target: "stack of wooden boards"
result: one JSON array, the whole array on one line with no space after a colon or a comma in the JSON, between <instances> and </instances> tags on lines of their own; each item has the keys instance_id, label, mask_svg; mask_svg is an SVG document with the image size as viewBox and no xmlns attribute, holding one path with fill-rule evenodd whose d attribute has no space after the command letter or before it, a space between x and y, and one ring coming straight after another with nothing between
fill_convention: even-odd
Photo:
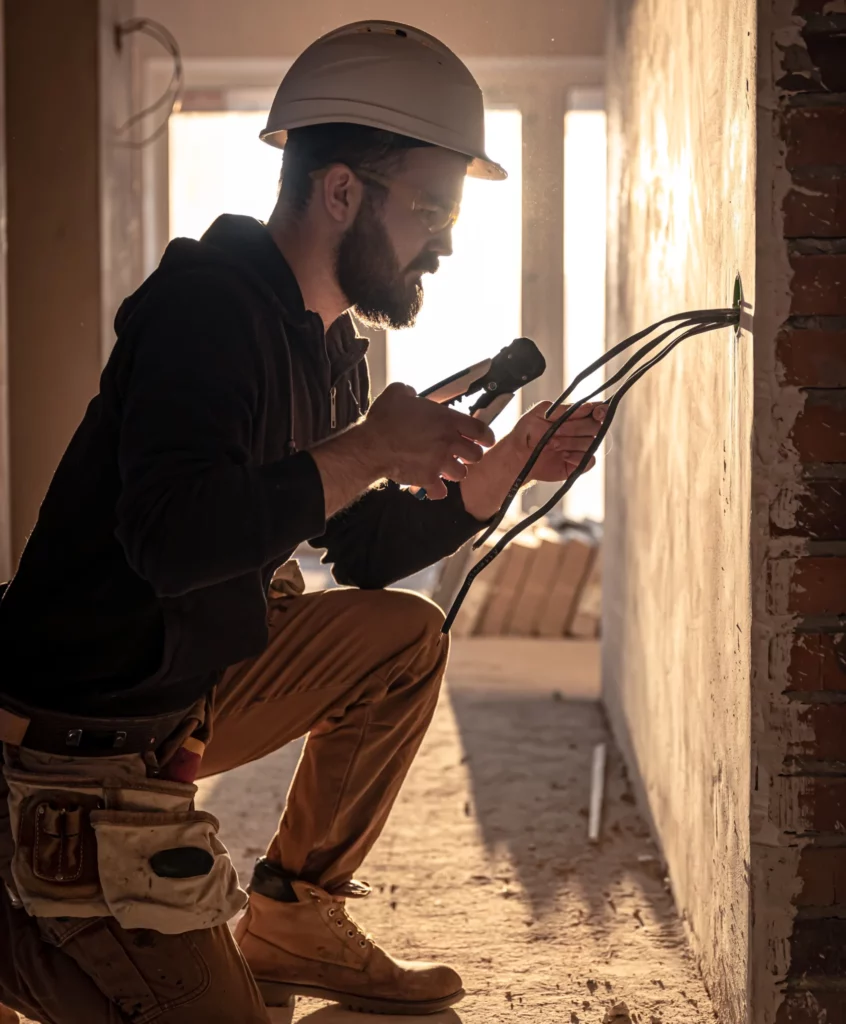
<instances>
[{"instance_id":1,"label":"stack of wooden boards","mask_svg":"<svg viewBox=\"0 0 846 1024\"><path fill-rule=\"evenodd\" d=\"M519 535L476 579L451 630L455 636L517 636L594 638L599 634L601 611L601 566L599 529L592 527L554 529L541 524ZM446 563L434 597L443 606L448 606L466 572L494 546L500 536L494 535L479 552L472 552L466 547Z\"/></svg>"}]
</instances>

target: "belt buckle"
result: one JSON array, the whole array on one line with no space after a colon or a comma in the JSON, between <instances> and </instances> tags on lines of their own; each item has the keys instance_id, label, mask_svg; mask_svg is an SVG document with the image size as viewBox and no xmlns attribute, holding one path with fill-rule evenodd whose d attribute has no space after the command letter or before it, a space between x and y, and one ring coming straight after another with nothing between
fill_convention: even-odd
<instances>
[{"instance_id":1,"label":"belt buckle","mask_svg":"<svg viewBox=\"0 0 846 1024\"><path fill-rule=\"evenodd\" d=\"M80 728L73 728L66 732L65 742L66 746L76 748L81 747L84 734L84 730ZM123 730L115 730L112 735L112 740L111 745L112 749L119 750L125 746L127 739L127 732Z\"/></svg>"}]
</instances>

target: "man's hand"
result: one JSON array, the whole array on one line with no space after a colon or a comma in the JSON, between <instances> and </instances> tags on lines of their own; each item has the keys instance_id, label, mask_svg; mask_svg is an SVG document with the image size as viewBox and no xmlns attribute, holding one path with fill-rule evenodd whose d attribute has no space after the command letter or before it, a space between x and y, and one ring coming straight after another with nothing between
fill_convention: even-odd
<instances>
[{"instance_id":1,"label":"man's hand","mask_svg":"<svg viewBox=\"0 0 846 1024\"><path fill-rule=\"evenodd\" d=\"M522 416L513 430L495 445L478 465L472 466L460 484L465 508L476 518L484 522L497 512L510 488L532 451L552 422L543 416L552 402L541 402ZM543 451L533 468L527 481L559 482L565 480L577 467L605 417L607 407L602 404L586 404L578 409L571 418L562 425ZM563 413L566 407L562 407L555 415ZM588 468L596 464L593 458Z\"/></svg>"},{"instance_id":2,"label":"man's hand","mask_svg":"<svg viewBox=\"0 0 846 1024\"><path fill-rule=\"evenodd\" d=\"M417 397L413 389L395 382L376 399L364 420L350 429L313 448L310 453L320 472L323 483L327 518L347 505L377 480L386 477L396 482L425 488L431 499L445 498L447 490L444 480L464 481L471 466L480 462L484 454L483 448L494 446L495 439L491 429L478 420L445 406Z\"/></svg>"},{"instance_id":3,"label":"man's hand","mask_svg":"<svg viewBox=\"0 0 846 1024\"><path fill-rule=\"evenodd\" d=\"M389 386L372 405L362 426L370 446L376 452L381 474L398 483L424 487L429 498L438 499L447 496L444 480L459 481L467 477L468 467L480 462L484 454L483 447L490 448L496 441L490 428L478 420L448 407L417 397L413 388L397 383Z\"/></svg>"}]
</instances>

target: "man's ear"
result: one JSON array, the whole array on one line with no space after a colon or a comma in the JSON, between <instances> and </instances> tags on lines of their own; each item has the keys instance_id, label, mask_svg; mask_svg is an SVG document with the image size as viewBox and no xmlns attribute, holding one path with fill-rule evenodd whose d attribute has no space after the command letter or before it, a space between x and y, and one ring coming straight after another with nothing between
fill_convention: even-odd
<instances>
[{"instance_id":1,"label":"man's ear","mask_svg":"<svg viewBox=\"0 0 846 1024\"><path fill-rule=\"evenodd\" d=\"M355 220L363 198L364 185L350 168L343 164L337 164L330 167L320 180L322 203L328 215L341 229L346 230Z\"/></svg>"}]
</instances>

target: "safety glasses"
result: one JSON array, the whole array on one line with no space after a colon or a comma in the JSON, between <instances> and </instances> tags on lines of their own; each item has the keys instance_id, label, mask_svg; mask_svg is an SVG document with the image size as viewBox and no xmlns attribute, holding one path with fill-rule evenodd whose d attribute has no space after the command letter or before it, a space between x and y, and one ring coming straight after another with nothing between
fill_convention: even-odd
<instances>
[{"instance_id":1,"label":"safety glasses","mask_svg":"<svg viewBox=\"0 0 846 1024\"><path fill-rule=\"evenodd\" d=\"M392 189L407 197L410 209L418 216L431 234L438 234L453 227L457 221L460 210L460 202L440 202L423 190L399 180L361 169L351 168L359 180L379 185L387 189ZM311 172L312 179L317 180L326 175L327 169Z\"/></svg>"},{"instance_id":2,"label":"safety glasses","mask_svg":"<svg viewBox=\"0 0 846 1024\"><path fill-rule=\"evenodd\" d=\"M365 170L355 169L354 173L363 181L370 182L395 191L407 197L411 209L421 220L431 234L437 234L453 227L458 218L460 210L460 202L446 203L439 202L423 190L398 180Z\"/></svg>"}]
</instances>

